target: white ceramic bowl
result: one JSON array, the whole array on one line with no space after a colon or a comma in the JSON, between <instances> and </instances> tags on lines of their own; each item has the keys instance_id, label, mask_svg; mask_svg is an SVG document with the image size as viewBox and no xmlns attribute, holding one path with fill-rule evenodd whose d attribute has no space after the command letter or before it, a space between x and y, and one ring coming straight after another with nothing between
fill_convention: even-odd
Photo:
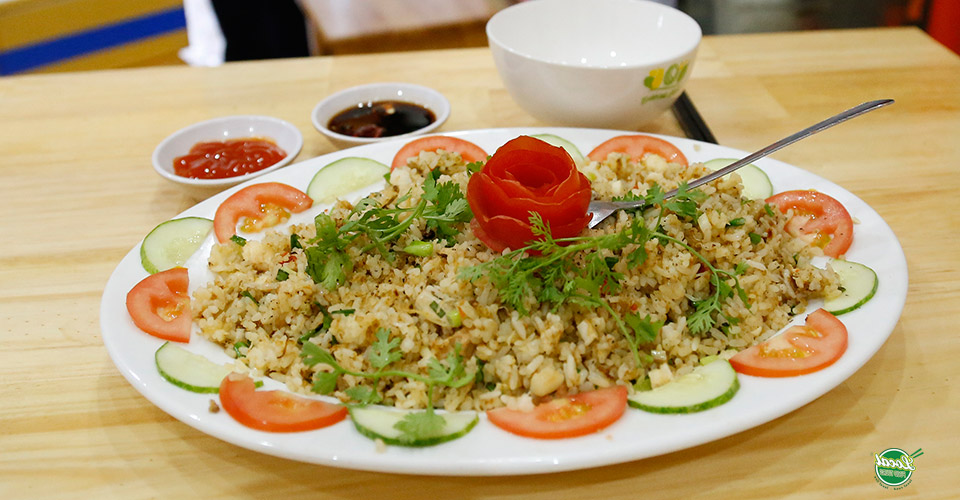
<instances>
[{"instance_id":1,"label":"white ceramic bowl","mask_svg":"<svg viewBox=\"0 0 960 500\"><path fill-rule=\"evenodd\" d=\"M533 116L551 125L623 129L635 129L654 119L671 106L689 77L701 38L701 28L692 18L680 11L658 3L640 0L537 0L515 4L495 14L486 25L487 36L497 69L513 99Z\"/></svg>"},{"instance_id":2,"label":"white ceramic bowl","mask_svg":"<svg viewBox=\"0 0 960 500\"><path fill-rule=\"evenodd\" d=\"M335 93L319 102L312 111L312 121L315 128L324 135L337 147L343 148L367 144L404 137L414 136L430 132L441 126L450 116L450 103L441 93L427 87L408 83L388 82L370 84L352 87ZM348 108L363 104L390 100L407 102L425 107L434 113L436 120L427 126L405 134L374 138L349 136L332 131L328 127L329 122L335 115Z\"/></svg>"},{"instance_id":3,"label":"white ceramic bowl","mask_svg":"<svg viewBox=\"0 0 960 500\"><path fill-rule=\"evenodd\" d=\"M289 122L268 116L248 115L237 115L217 118L197 123L184 128L167 137L155 149L152 156L153 167L160 175L174 182L191 188L195 191L215 192L278 169L292 162L302 148L303 140L301 132ZM245 137L261 137L271 139L288 154L283 160L267 168L245 175L220 179L196 179L179 176L174 173L173 163L175 158L187 154L192 146L200 142L242 138Z\"/></svg>"}]
</instances>

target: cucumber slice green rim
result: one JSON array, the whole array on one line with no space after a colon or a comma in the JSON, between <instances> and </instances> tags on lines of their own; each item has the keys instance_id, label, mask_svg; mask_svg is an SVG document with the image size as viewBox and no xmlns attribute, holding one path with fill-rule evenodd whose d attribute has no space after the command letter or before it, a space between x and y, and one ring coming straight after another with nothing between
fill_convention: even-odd
<instances>
[{"instance_id":1,"label":"cucumber slice green rim","mask_svg":"<svg viewBox=\"0 0 960 500\"><path fill-rule=\"evenodd\" d=\"M342 196L382 180L390 170L388 166L371 159L358 157L347 157L333 162L321 168L313 177L307 188L307 195L314 200L314 204L321 204L330 203Z\"/></svg>"},{"instance_id":2,"label":"cucumber slice green rim","mask_svg":"<svg viewBox=\"0 0 960 500\"><path fill-rule=\"evenodd\" d=\"M736 171L741 177L743 188L742 194L746 198L754 200L763 200L773 195L773 186L768 176L764 171L752 164L747 164ZM704 166L713 171L716 171L731 164L737 160L728 158L719 158L704 162Z\"/></svg>"},{"instance_id":3,"label":"cucumber slice green rim","mask_svg":"<svg viewBox=\"0 0 960 500\"><path fill-rule=\"evenodd\" d=\"M555 146L564 148L572 158L578 167L582 167L585 163L585 158L576 146L572 143L563 138L553 134L538 134L530 136Z\"/></svg>"},{"instance_id":4,"label":"cucumber slice green rim","mask_svg":"<svg viewBox=\"0 0 960 500\"><path fill-rule=\"evenodd\" d=\"M696 368L691 372L653 390L636 393L628 397L628 405L648 412L665 414L692 413L716 407L730 400L740 388L736 372L727 360L718 359Z\"/></svg>"},{"instance_id":5,"label":"cucumber slice green rim","mask_svg":"<svg viewBox=\"0 0 960 500\"><path fill-rule=\"evenodd\" d=\"M834 259L830 261L830 265L837 274L842 291L839 296L825 300L823 308L828 312L836 316L858 309L870 300L875 294L878 288L879 280L875 271L862 264L844 260Z\"/></svg>"},{"instance_id":6,"label":"cucumber slice green rim","mask_svg":"<svg viewBox=\"0 0 960 500\"><path fill-rule=\"evenodd\" d=\"M151 274L182 266L202 245L213 226L213 220L199 217L187 217L163 222L154 228L143 240L140 251L141 263L144 269Z\"/></svg>"},{"instance_id":7,"label":"cucumber slice green rim","mask_svg":"<svg viewBox=\"0 0 960 500\"><path fill-rule=\"evenodd\" d=\"M441 433L433 436L419 437L411 437L403 433L394 426L412 411L369 406L354 406L349 408L351 419L359 433L371 439L381 439L385 444L412 447L420 447L431 446L454 440L467 434L480 421L477 412L466 412L436 413L445 420L445 425Z\"/></svg>"},{"instance_id":8,"label":"cucumber slice green rim","mask_svg":"<svg viewBox=\"0 0 960 500\"><path fill-rule=\"evenodd\" d=\"M224 377L232 372L230 368L215 363L200 355L188 351L175 344L166 341L155 353L155 362L161 376L168 381L181 388L195 393L218 393L221 381Z\"/></svg>"}]
</instances>

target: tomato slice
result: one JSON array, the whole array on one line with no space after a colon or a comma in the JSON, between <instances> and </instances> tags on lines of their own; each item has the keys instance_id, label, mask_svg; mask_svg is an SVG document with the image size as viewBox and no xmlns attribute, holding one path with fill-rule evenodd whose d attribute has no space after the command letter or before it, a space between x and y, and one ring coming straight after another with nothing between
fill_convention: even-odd
<instances>
[{"instance_id":1,"label":"tomato slice","mask_svg":"<svg viewBox=\"0 0 960 500\"><path fill-rule=\"evenodd\" d=\"M252 185L233 194L220 205L215 213L214 224L215 233L219 242L224 243L236 234L236 227L241 218L245 217L255 224L248 224L253 230L260 230L280 223L289 215L285 210L295 213L299 213L308 209L312 206L313 200L303 192L291 186L276 182L270 182Z\"/></svg>"},{"instance_id":2,"label":"tomato slice","mask_svg":"<svg viewBox=\"0 0 960 500\"><path fill-rule=\"evenodd\" d=\"M188 292L188 273L186 268L178 267L150 275L133 287L126 297L126 307L135 325L146 333L165 340L180 342L189 342L192 324L192 317Z\"/></svg>"},{"instance_id":3,"label":"tomato slice","mask_svg":"<svg viewBox=\"0 0 960 500\"><path fill-rule=\"evenodd\" d=\"M613 386L553 400L538 405L531 411L522 411L505 408L500 408L487 411L488 419L497 426L509 432L522 436L543 439L554 439L581 436L602 430L620 418L624 412L627 404L627 389L622 386Z\"/></svg>"},{"instance_id":4,"label":"tomato slice","mask_svg":"<svg viewBox=\"0 0 960 500\"><path fill-rule=\"evenodd\" d=\"M804 326L794 326L777 336L738 353L729 360L736 371L743 374L764 377L790 377L814 372L829 366L842 356L847 347L848 337L846 328L834 315L822 309L818 309L807 316Z\"/></svg>"},{"instance_id":5,"label":"tomato slice","mask_svg":"<svg viewBox=\"0 0 960 500\"><path fill-rule=\"evenodd\" d=\"M632 161L639 162L645 154L650 153L663 157L669 162L688 166L688 161L683 153L674 145L664 140L651 136L639 135L623 135L612 138L600 144L589 153L588 157L594 161L604 161L610 153L617 152L629 155Z\"/></svg>"},{"instance_id":6,"label":"tomato slice","mask_svg":"<svg viewBox=\"0 0 960 500\"><path fill-rule=\"evenodd\" d=\"M821 192L810 190L794 190L777 194L767 199L766 203L776 206L785 214L789 209L794 209L794 215L785 228L792 234L822 248L825 255L836 258L844 254L852 244L854 231L852 218L842 204L835 199Z\"/></svg>"},{"instance_id":7,"label":"tomato slice","mask_svg":"<svg viewBox=\"0 0 960 500\"><path fill-rule=\"evenodd\" d=\"M446 136L428 136L411 141L402 147L395 156L391 165L391 170L400 166L406 165L409 158L416 156L423 151L429 151L433 152L442 149L446 151L459 153L465 162L470 163L485 160L488 155L482 148L471 142L458 138Z\"/></svg>"},{"instance_id":8,"label":"tomato slice","mask_svg":"<svg viewBox=\"0 0 960 500\"><path fill-rule=\"evenodd\" d=\"M345 406L297 396L286 392L275 390L257 391L253 380L248 376L237 373L232 373L224 378L220 385L219 394L222 408L242 425L255 429L271 432L297 432L317 429L334 424L344 419L349 411Z\"/></svg>"}]
</instances>

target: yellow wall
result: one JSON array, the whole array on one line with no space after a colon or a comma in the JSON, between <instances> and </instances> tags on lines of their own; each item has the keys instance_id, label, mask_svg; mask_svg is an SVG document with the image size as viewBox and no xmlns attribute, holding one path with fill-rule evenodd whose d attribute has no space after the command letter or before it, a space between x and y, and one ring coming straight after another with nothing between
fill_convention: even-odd
<instances>
[{"instance_id":1,"label":"yellow wall","mask_svg":"<svg viewBox=\"0 0 960 500\"><path fill-rule=\"evenodd\" d=\"M0 3L0 52L18 48L109 25L182 7L182 0L15 0ZM177 51L188 44L185 30L181 29L69 59L33 69L28 72L79 70L179 63Z\"/></svg>"}]
</instances>

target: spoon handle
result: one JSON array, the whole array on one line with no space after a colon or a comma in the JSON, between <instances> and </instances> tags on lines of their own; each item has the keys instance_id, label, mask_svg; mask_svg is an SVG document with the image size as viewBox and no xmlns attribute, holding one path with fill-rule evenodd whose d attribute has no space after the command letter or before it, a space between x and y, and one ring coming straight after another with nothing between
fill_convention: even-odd
<instances>
[{"instance_id":1,"label":"spoon handle","mask_svg":"<svg viewBox=\"0 0 960 500\"><path fill-rule=\"evenodd\" d=\"M881 107L894 103L894 99L884 99L866 102L831 117L775 142L721 169L688 183L688 189L693 189L730 173L745 165L753 162L800 140L848 120ZM668 198L676 195L677 190L672 190L664 195Z\"/></svg>"}]
</instances>

